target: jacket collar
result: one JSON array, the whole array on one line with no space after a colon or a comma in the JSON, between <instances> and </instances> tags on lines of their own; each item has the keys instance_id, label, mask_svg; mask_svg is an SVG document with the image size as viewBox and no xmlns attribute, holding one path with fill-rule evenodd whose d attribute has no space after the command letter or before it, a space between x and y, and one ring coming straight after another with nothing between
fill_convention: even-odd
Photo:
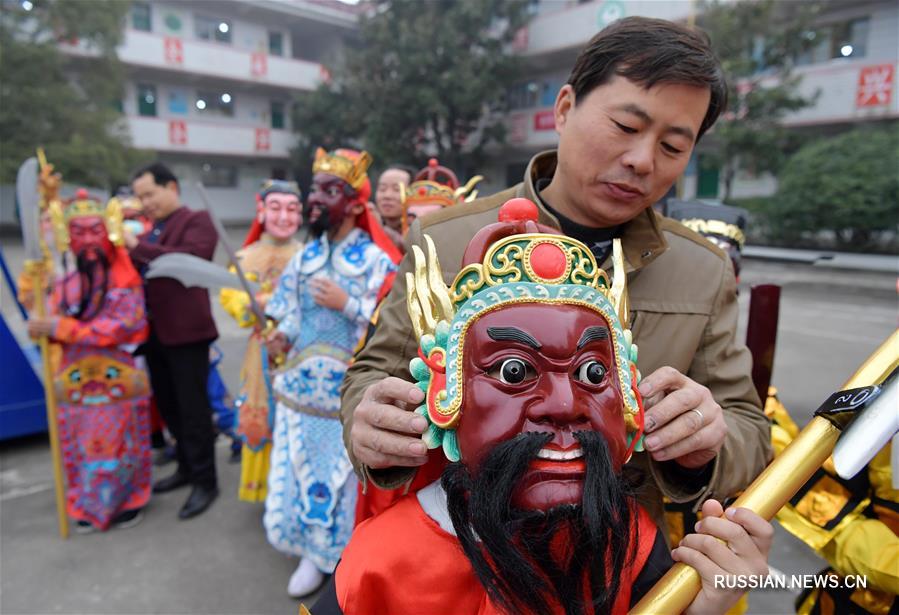
<instances>
[{"instance_id":1,"label":"jacket collar","mask_svg":"<svg viewBox=\"0 0 899 615\"><path fill-rule=\"evenodd\" d=\"M661 230L658 217L650 206L624 225L621 236L626 271L629 273L643 268L669 248ZM538 179L551 178L554 174L557 162L556 150L549 150L537 154L531 160L526 169L523 183L519 185L517 196L528 198L537 204L539 212L538 222L560 230L559 220L544 207L535 187Z\"/></svg>"}]
</instances>

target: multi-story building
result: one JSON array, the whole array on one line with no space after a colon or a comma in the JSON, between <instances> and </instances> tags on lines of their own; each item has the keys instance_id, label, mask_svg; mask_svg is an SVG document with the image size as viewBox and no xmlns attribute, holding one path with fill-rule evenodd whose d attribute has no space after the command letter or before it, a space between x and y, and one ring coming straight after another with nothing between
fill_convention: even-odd
<instances>
[{"instance_id":1,"label":"multi-story building","mask_svg":"<svg viewBox=\"0 0 899 615\"><path fill-rule=\"evenodd\" d=\"M221 216L227 220L247 220L252 214L253 193L264 178L289 176L289 152L296 140L289 107L297 93L310 90L329 75L324 65L334 65L346 41L356 33L359 6L332 0L146 0L133 2L118 56L128 72L122 108L134 146L154 150L181 178L185 201L199 207L195 184L202 179ZM557 145L552 105L580 50L596 32L618 18L635 14L687 22L699 4L691 0L531 0L532 19L512 46L524 61L527 76L508 91L507 136L505 144L492 150L488 164L474 170L487 176L479 191L485 195L520 181L526 163L534 153ZM796 62L803 94L819 93L815 104L786 118L786 125L823 133L839 131L861 122L899 117L899 96L895 93L899 7L894 0L830 0L816 25L817 44ZM706 151L714 137L711 133L698 148L677 188L678 196L714 198L721 194L719 169ZM771 194L777 186L774 178L741 173L733 186L733 196ZM66 46L69 53L86 53L77 46Z\"/></svg>"},{"instance_id":2,"label":"multi-story building","mask_svg":"<svg viewBox=\"0 0 899 615\"><path fill-rule=\"evenodd\" d=\"M815 104L788 116L784 122L788 126L824 134L839 131L860 123L899 117L899 97L896 92L899 27L899 5L893 0L834 0L828 2L809 36L818 38L811 50L796 60L795 73L802 76L800 91L806 95L819 94ZM555 146L557 142L552 107L557 92L565 82L578 53L597 31L622 16L639 15L687 22L698 3L687 0L594 0L586 2L543 0L532 3L535 16L516 41L516 49L525 61L528 76L509 91L506 144L492 157L492 164L478 170L488 177L483 193L520 181L527 161L536 152ZM716 198L722 193L719 169L700 143L683 179L678 184L679 197ZM738 175L733 187L733 196L765 195L773 193L777 184L771 176L753 176L745 172ZM711 134L704 141L711 142L715 135Z\"/></svg>"},{"instance_id":3,"label":"multi-story building","mask_svg":"<svg viewBox=\"0 0 899 615\"><path fill-rule=\"evenodd\" d=\"M121 106L134 147L157 151L159 159L169 165L180 179L185 202L199 208L196 183L202 180L220 216L226 220L247 220L253 216L254 196L264 178L289 176L289 152L296 140L289 107L297 93L314 89L328 75L326 67L340 54L345 39L356 31L356 7L333 0L156 0L133 2L118 55L127 75ZM68 53L87 53L82 48L68 46Z\"/></svg>"}]
</instances>

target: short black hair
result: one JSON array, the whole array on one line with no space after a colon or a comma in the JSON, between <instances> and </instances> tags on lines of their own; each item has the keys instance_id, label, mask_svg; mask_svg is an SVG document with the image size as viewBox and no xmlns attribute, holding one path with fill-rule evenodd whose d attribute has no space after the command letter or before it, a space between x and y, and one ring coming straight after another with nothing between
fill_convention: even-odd
<instances>
[{"instance_id":1,"label":"short black hair","mask_svg":"<svg viewBox=\"0 0 899 615\"><path fill-rule=\"evenodd\" d=\"M170 182L175 182L177 187L179 184L178 179L168 167L162 163L157 161L138 169L132 176L133 181L148 173L152 175L156 184L161 186L165 186Z\"/></svg>"},{"instance_id":2,"label":"short black hair","mask_svg":"<svg viewBox=\"0 0 899 615\"><path fill-rule=\"evenodd\" d=\"M712 50L709 37L704 31L665 20L634 16L621 19L609 25L593 37L578 57L567 82L574 90L576 104L596 88L603 85L616 76L621 76L647 88L662 83L674 83L709 88L711 96L708 108L698 133L697 140L711 127L727 106L728 92L725 77L720 62Z\"/></svg>"}]
</instances>

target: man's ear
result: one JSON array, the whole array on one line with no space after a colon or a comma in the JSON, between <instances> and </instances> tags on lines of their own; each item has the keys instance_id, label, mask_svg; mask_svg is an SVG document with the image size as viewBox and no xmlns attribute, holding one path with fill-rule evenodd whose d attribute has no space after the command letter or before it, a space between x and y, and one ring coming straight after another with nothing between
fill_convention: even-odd
<instances>
[{"instance_id":1,"label":"man's ear","mask_svg":"<svg viewBox=\"0 0 899 615\"><path fill-rule=\"evenodd\" d=\"M569 112L575 107L575 94L573 88L570 84L565 84L560 90L555 101L553 110L554 114L555 128L557 132L561 131L567 121Z\"/></svg>"},{"instance_id":2,"label":"man's ear","mask_svg":"<svg viewBox=\"0 0 899 615\"><path fill-rule=\"evenodd\" d=\"M362 203L358 202L354 202L351 206L350 211L351 215L358 216L363 213L366 205Z\"/></svg>"},{"instance_id":3,"label":"man's ear","mask_svg":"<svg viewBox=\"0 0 899 615\"><path fill-rule=\"evenodd\" d=\"M176 181L170 180L170 181L166 183L166 188L174 190L176 194L180 195L180 191L178 183Z\"/></svg>"},{"instance_id":4,"label":"man's ear","mask_svg":"<svg viewBox=\"0 0 899 615\"><path fill-rule=\"evenodd\" d=\"M260 223L264 222L265 207L263 199L257 194L255 198L256 204L256 212L257 218Z\"/></svg>"}]
</instances>

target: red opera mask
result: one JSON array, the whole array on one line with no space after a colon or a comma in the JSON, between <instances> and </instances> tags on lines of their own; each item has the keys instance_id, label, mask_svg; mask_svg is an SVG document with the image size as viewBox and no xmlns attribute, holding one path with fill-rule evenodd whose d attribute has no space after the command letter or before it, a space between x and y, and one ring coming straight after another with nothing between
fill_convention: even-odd
<instances>
[{"instance_id":1,"label":"red opera mask","mask_svg":"<svg viewBox=\"0 0 899 615\"><path fill-rule=\"evenodd\" d=\"M113 248L109 238L104 219L100 216L79 216L69 220L68 225L70 248L74 254L78 255L86 250L89 257L94 257L102 251L109 257Z\"/></svg>"},{"instance_id":2,"label":"red opera mask","mask_svg":"<svg viewBox=\"0 0 899 615\"><path fill-rule=\"evenodd\" d=\"M268 192L257 206L259 212L263 216L265 232L277 240L285 241L291 238L296 232L302 220L302 216L300 199L296 194L277 192Z\"/></svg>"},{"instance_id":3,"label":"red opera mask","mask_svg":"<svg viewBox=\"0 0 899 615\"><path fill-rule=\"evenodd\" d=\"M430 421L422 440L431 448L442 447L449 460L462 462L475 477L484 458L500 444L527 433L550 434L513 493L515 507L544 510L581 501L585 468L577 432L596 432L605 440L613 470L618 472L634 450L642 450L643 409L636 387L640 375L636 368L637 349L626 326L627 298L620 243L614 241L615 280L611 282L586 245L536 224L536 206L518 198L502 207L499 223L484 228L472 239L465 253L463 267L450 288L445 287L433 243L426 234L427 258L421 249L413 245L414 273L406 273L409 313L420 343L419 357L410 361L410 371L426 394L425 403L415 410Z\"/></svg>"},{"instance_id":4,"label":"red opera mask","mask_svg":"<svg viewBox=\"0 0 899 615\"><path fill-rule=\"evenodd\" d=\"M355 202L356 193L349 184L338 177L324 173L316 173L313 177L313 182L307 201L308 217L310 225L315 234L320 234L329 229L339 226L350 211Z\"/></svg>"},{"instance_id":5,"label":"red opera mask","mask_svg":"<svg viewBox=\"0 0 899 615\"><path fill-rule=\"evenodd\" d=\"M544 305L537 303L522 303L507 306L485 314L468 329L463 367L464 389L462 405L464 416L456 430L462 462L476 475L482 458L498 444L527 432L551 433L552 438L532 464L513 498L517 507L525 509L549 509L562 504L580 503L585 468L580 445L573 434L580 431L600 432L608 445L616 472L624 464L628 446L622 399L609 327L604 317L590 308L574 305Z\"/></svg>"}]
</instances>

